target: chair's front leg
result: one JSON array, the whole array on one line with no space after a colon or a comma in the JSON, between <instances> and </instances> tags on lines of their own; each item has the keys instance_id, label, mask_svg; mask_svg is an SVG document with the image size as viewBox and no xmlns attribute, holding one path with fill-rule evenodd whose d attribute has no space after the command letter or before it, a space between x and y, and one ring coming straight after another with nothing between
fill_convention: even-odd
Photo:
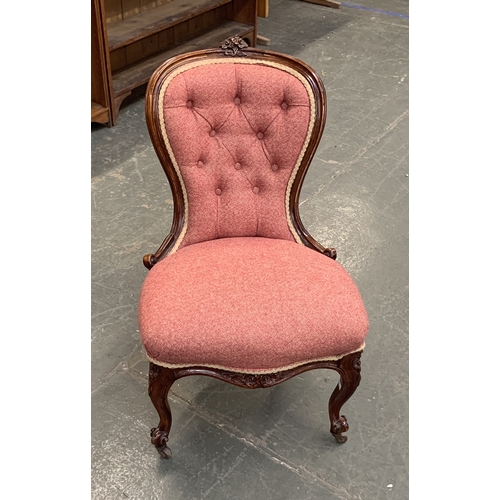
<instances>
[{"instance_id":1,"label":"chair's front leg","mask_svg":"<svg viewBox=\"0 0 500 500\"><path fill-rule=\"evenodd\" d=\"M344 443L348 438L341 433L348 431L349 427L345 415L340 416L340 410L344 403L352 396L359 384L361 379L361 366L360 359L362 350L348 355L338 361L336 370L340 375L340 380L333 392L329 401L329 413L331 425L330 431L335 438L340 443Z\"/></svg>"},{"instance_id":2,"label":"chair's front leg","mask_svg":"<svg viewBox=\"0 0 500 500\"><path fill-rule=\"evenodd\" d=\"M162 458L170 458L172 454L170 449L167 444L172 422L172 416L168 400L168 393L172 385L175 380L174 371L168 368L162 367L150 362L148 392L153 404L157 410L160 420L157 428L151 429L151 441Z\"/></svg>"}]
</instances>

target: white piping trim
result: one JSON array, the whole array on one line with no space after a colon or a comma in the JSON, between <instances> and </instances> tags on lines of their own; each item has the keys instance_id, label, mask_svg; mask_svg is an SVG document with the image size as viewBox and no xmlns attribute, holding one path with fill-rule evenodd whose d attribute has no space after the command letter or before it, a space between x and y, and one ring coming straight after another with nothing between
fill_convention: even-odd
<instances>
[{"instance_id":1,"label":"white piping trim","mask_svg":"<svg viewBox=\"0 0 500 500\"><path fill-rule=\"evenodd\" d=\"M250 374L270 374L288 370L310 363L317 362L336 361L350 354L364 350L365 346L364 342L361 347L347 353L340 355L308 360L280 367L269 369L242 369L220 365L204 364L172 364L159 361L151 357L146 353L148 360L157 365L172 369L197 367L208 368L229 371L237 373Z\"/></svg>"}]
</instances>

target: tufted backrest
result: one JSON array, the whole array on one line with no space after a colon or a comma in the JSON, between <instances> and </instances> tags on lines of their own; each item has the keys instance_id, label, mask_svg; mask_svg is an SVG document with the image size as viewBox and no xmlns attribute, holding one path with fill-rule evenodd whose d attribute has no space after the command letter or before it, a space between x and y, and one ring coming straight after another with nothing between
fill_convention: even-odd
<instances>
[{"instance_id":1,"label":"tufted backrest","mask_svg":"<svg viewBox=\"0 0 500 500\"><path fill-rule=\"evenodd\" d=\"M299 169L305 170L319 139L310 147L313 129L317 129L318 109L323 110L325 103L317 104L318 95L306 73L280 61L280 56L264 59L254 48L254 57L202 57L188 58L162 72L160 68L154 82L150 83L149 106L152 110L147 125L155 130L152 137L173 189L178 222L169 239L169 254L189 244L226 237L256 236L302 242L290 210L290 196L298 197L298 190L291 194ZM304 161L306 150L308 158Z\"/></svg>"}]
</instances>

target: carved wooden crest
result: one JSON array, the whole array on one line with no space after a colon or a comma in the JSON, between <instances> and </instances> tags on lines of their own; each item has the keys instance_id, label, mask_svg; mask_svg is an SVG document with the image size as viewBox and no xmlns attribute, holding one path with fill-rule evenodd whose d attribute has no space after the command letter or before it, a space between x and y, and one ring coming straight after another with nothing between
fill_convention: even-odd
<instances>
[{"instance_id":1,"label":"carved wooden crest","mask_svg":"<svg viewBox=\"0 0 500 500\"><path fill-rule=\"evenodd\" d=\"M246 56L247 54L241 50L248 47L248 44L240 37L236 36L234 37L230 37L225 40L222 43L220 47L224 50L225 55L236 56Z\"/></svg>"}]
</instances>

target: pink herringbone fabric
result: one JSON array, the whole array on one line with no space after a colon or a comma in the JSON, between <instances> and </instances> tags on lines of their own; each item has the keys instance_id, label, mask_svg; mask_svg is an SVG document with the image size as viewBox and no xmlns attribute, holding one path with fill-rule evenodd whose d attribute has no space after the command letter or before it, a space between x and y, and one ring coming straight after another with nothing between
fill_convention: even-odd
<instances>
[{"instance_id":1,"label":"pink herringbone fabric","mask_svg":"<svg viewBox=\"0 0 500 500\"><path fill-rule=\"evenodd\" d=\"M164 89L163 100L163 114L165 135L187 192L187 229L179 246L225 237L257 236L294 240L287 218L286 197L287 186L308 136L311 119L311 106L310 97L304 83L288 72L267 65L225 62L217 64L195 66L174 76Z\"/></svg>"},{"instance_id":2,"label":"pink herringbone fabric","mask_svg":"<svg viewBox=\"0 0 500 500\"><path fill-rule=\"evenodd\" d=\"M290 241L255 237L220 239L189 245L159 262L149 271L142 289L139 305L139 324L143 344L150 359L159 364L170 366L212 366L240 372L263 373L276 371L319 359L333 359L362 348L368 329L368 318L357 287L340 264L316 251Z\"/></svg>"}]
</instances>

